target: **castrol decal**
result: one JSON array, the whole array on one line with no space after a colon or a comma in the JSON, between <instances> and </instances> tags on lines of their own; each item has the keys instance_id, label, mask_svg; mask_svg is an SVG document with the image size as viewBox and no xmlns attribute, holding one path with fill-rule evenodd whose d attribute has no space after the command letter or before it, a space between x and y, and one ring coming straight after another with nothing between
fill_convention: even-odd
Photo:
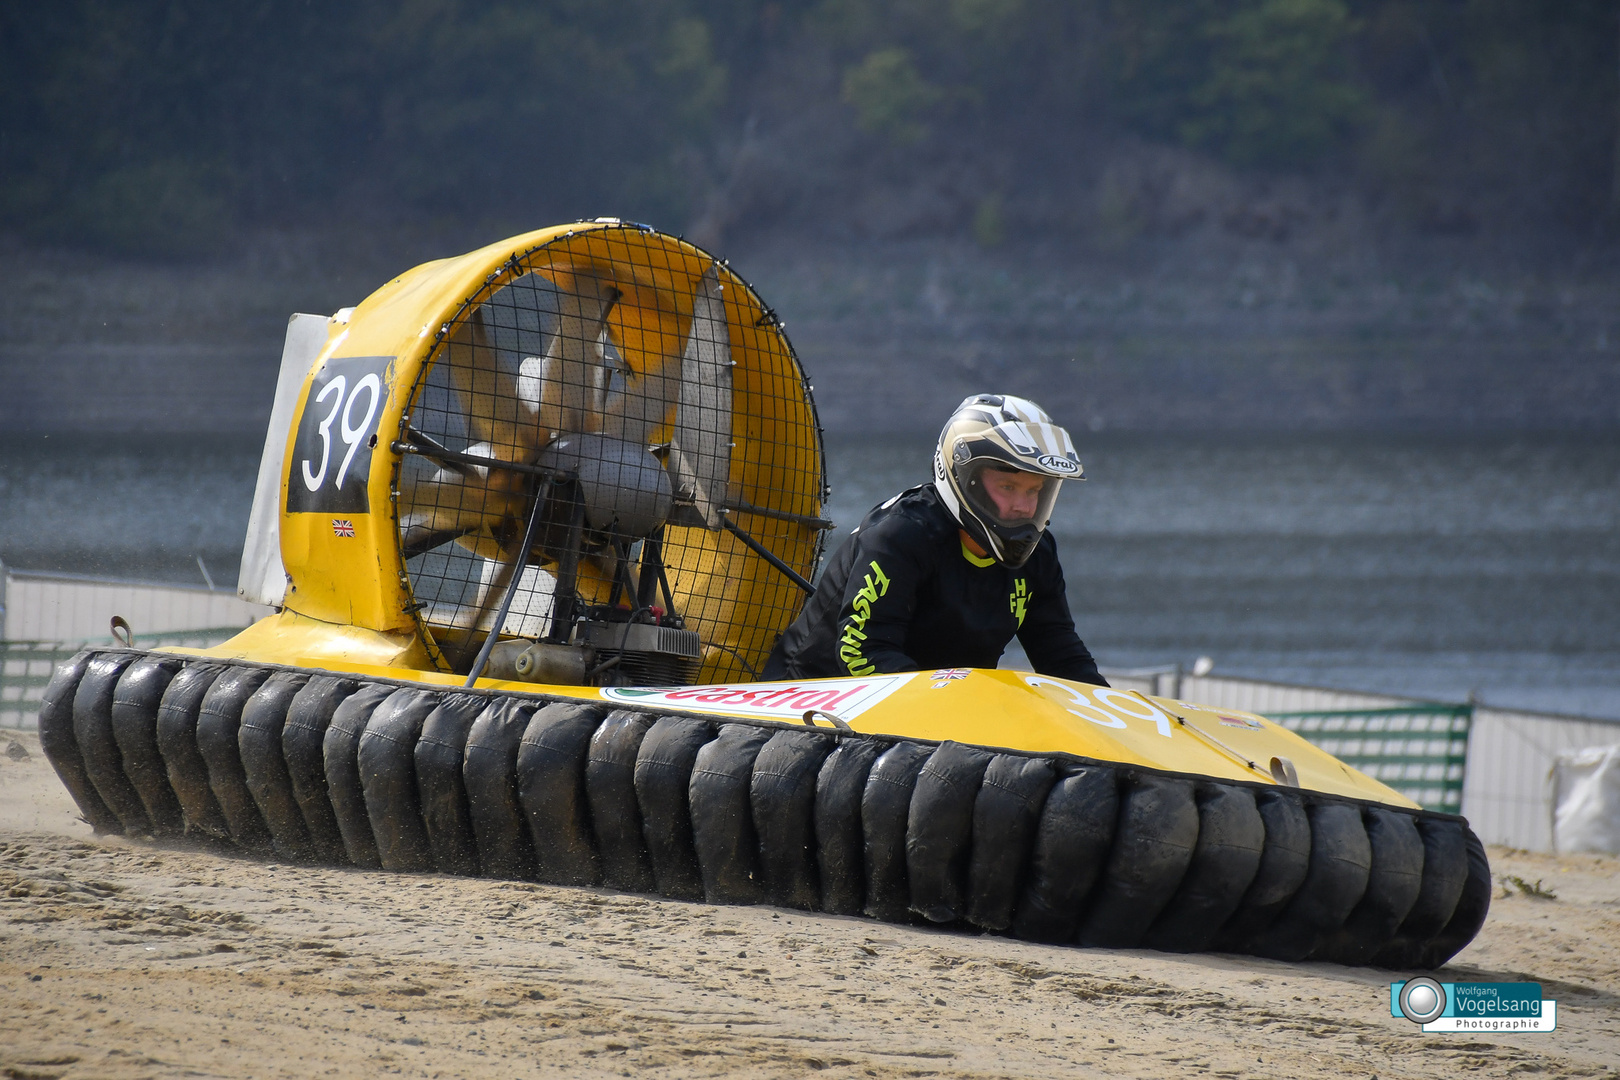
<instances>
[{"instance_id":1,"label":"castrol decal","mask_svg":"<svg viewBox=\"0 0 1620 1080\"><path fill-rule=\"evenodd\" d=\"M678 710L717 713L747 717L800 721L807 710L825 711L845 720L856 717L896 691L915 676L915 672L852 678L823 679L782 682L657 688L633 687L600 687L601 698L611 701Z\"/></svg>"}]
</instances>

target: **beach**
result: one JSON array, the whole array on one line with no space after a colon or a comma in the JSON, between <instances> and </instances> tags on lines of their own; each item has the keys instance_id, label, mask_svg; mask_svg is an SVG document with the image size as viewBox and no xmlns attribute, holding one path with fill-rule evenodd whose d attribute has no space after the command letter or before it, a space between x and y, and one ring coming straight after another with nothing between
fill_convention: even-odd
<instances>
[{"instance_id":1,"label":"beach","mask_svg":"<svg viewBox=\"0 0 1620 1080\"><path fill-rule=\"evenodd\" d=\"M1066 1076L1437 1077L1460 1073L1608 1076L1620 1069L1620 858L1592 855L1551 856L1491 848L1496 897L1483 932L1437 976L1446 981L1539 981L1558 1006L1558 1031L1545 1034L1428 1034L1389 1011L1389 983L1410 973L1231 956L1047 947L997 937L760 907L721 907L584 888L255 861L220 849L93 836L45 760L33 732L0 733L0 1076L11 1078L363 1076L475 1077L614 1076L1062 1077Z\"/></svg>"}]
</instances>

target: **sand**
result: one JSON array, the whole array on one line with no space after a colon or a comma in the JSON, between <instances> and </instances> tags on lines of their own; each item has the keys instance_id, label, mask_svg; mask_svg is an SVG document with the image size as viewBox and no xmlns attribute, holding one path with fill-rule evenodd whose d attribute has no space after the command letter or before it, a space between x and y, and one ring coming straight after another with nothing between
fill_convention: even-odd
<instances>
[{"instance_id":1,"label":"sand","mask_svg":"<svg viewBox=\"0 0 1620 1080\"><path fill-rule=\"evenodd\" d=\"M1446 980L1539 980L1559 1005L1559 1029L1552 1034L1430 1035L1388 1011L1390 971L1223 956L1045 947L1010 940L766 908L715 907L603 891L512 882L270 864L216 851L92 836L28 733L0 733L0 1078L366 1076L475 1077L630 1076L1045 1077L1049 1076L1450 1077L1466 1071L1570 1077L1620 1074L1620 859L1491 850L1498 894L1483 932L1440 976ZM3 753L13 739L30 755L21 761Z\"/></svg>"}]
</instances>

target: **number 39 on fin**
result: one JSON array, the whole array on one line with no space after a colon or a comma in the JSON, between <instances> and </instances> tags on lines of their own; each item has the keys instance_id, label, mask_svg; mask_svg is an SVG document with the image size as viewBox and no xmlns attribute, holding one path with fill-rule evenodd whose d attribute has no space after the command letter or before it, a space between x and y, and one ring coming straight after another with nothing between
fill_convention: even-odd
<instances>
[{"instance_id":1,"label":"number 39 on fin","mask_svg":"<svg viewBox=\"0 0 1620 1080\"><path fill-rule=\"evenodd\" d=\"M373 447L386 391L388 369L394 357L329 358L312 379L309 394L299 422L290 463L286 508L288 512L347 513L369 513L368 481Z\"/></svg>"}]
</instances>

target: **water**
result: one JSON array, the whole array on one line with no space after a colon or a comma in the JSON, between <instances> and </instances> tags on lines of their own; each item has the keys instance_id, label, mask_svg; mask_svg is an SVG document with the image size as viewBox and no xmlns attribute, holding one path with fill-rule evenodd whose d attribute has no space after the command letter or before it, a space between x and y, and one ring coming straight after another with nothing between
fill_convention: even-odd
<instances>
[{"instance_id":1,"label":"water","mask_svg":"<svg viewBox=\"0 0 1620 1080\"><path fill-rule=\"evenodd\" d=\"M1065 487L1054 523L1079 630L1106 667L1153 666L1211 655L1222 673L1452 700L1474 693L1490 704L1620 718L1620 440L1239 439L1215 437L1085 439L1081 449L1090 480ZM36 439L0 444L0 558L15 566L200 583L199 554L220 586L234 585L257 466L259 435L250 439L90 442ZM929 442L839 442L829 449L830 516L848 530L874 503L927 476Z\"/></svg>"}]
</instances>

